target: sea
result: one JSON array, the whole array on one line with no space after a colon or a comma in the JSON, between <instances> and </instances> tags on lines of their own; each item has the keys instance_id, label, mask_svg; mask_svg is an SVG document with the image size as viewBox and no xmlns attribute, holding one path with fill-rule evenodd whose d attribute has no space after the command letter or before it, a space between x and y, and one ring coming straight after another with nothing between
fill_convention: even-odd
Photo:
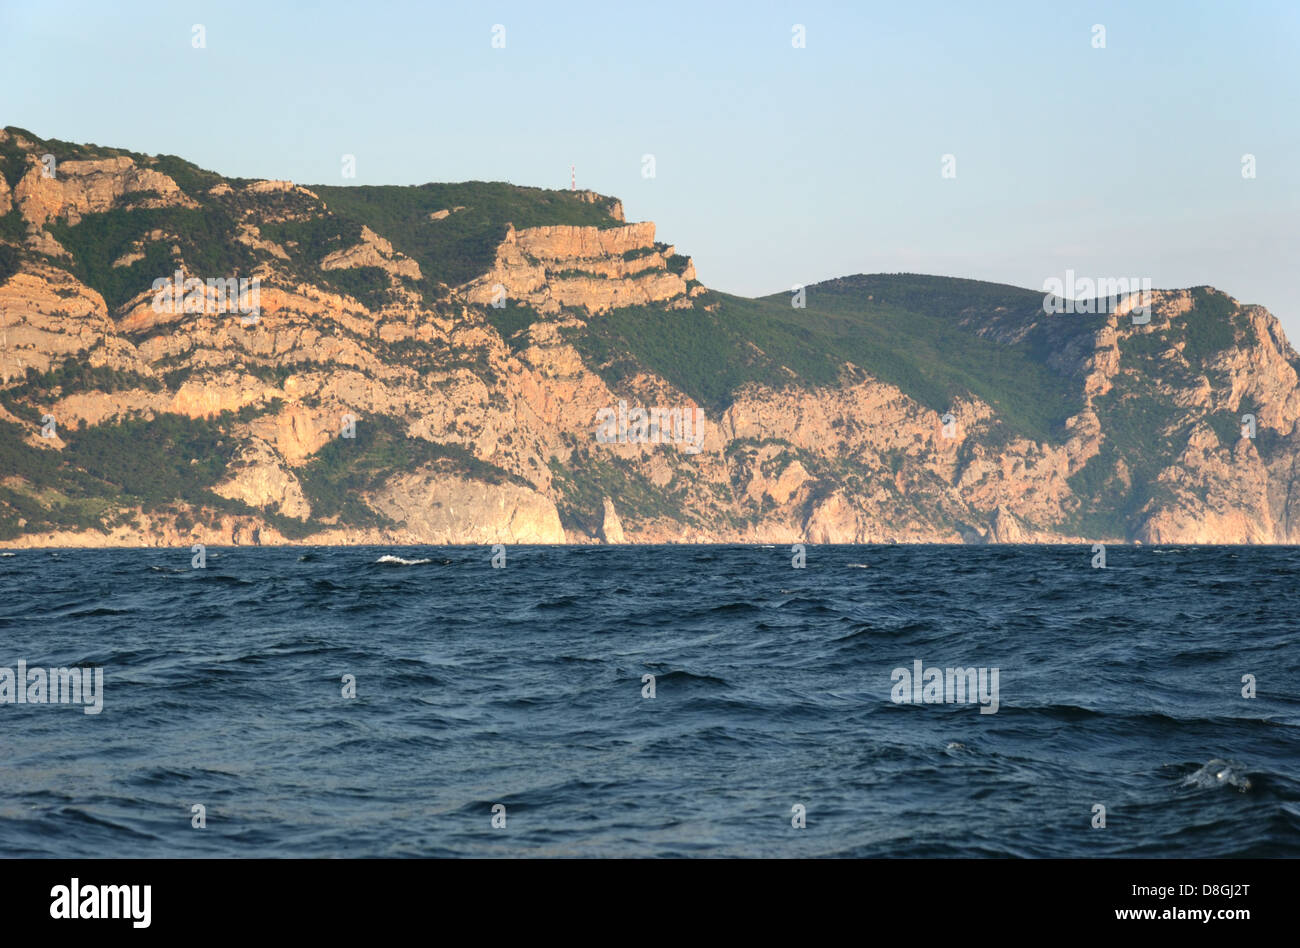
<instances>
[{"instance_id":1,"label":"sea","mask_svg":"<svg viewBox=\"0 0 1300 948\"><path fill-rule=\"evenodd\" d=\"M16 550L0 553L0 857L1207 857L1300 855L1300 653L1296 633L1300 548L1108 546L1103 567L1087 546L682 546L247 548L138 550ZM80 704L68 680L33 691L33 669L82 669Z\"/></svg>"}]
</instances>

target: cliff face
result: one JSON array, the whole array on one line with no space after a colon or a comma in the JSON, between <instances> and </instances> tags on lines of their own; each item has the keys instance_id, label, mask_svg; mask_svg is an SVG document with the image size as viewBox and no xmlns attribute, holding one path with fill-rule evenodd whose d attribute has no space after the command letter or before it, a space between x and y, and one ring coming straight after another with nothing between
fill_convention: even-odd
<instances>
[{"instance_id":1,"label":"cliff face","mask_svg":"<svg viewBox=\"0 0 1300 948\"><path fill-rule=\"evenodd\" d=\"M165 174L148 168L140 168L129 156L94 160L71 160L31 164L13 189L13 197L25 222L40 227L52 219L61 219L76 225L84 215L105 212L117 207L128 206L141 209L168 207L197 207L196 203L183 194L176 182Z\"/></svg>"},{"instance_id":2,"label":"cliff face","mask_svg":"<svg viewBox=\"0 0 1300 948\"><path fill-rule=\"evenodd\" d=\"M363 201L324 187L225 180L181 161L78 147L46 178L40 155L69 148L11 128L0 142L0 543L13 546L227 543L878 542L1025 542L1266 543L1299 541L1300 363L1271 314L1207 288L1151 292L1149 321L1134 321L1130 301L1094 316L1043 313L1040 296L989 284L905 276L848 278L809 288L806 311L783 299L747 301L706 290L689 259L657 240L653 223L626 223L620 203L591 192L542 192L484 184L365 190ZM258 280L255 312L235 311L212 280ZM160 306L154 281L177 278L200 280L187 306Z\"/></svg>"},{"instance_id":3,"label":"cliff face","mask_svg":"<svg viewBox=\"0 0 1300 948\"><path fill-rule=\"evenodd\" d=\"M687 258L673 271L674 247L654 243L655 227L651 221L614 228L567 226L544 226L517 231L509 225L490 271L461 289L464 300L473 304L490 305L512 299L526 303L546 316L568 309L583 309L590 313L601 313L613 308L667 302L689 305L688 297L695 274L693 263Z\"/></svg>"}]
</instances>

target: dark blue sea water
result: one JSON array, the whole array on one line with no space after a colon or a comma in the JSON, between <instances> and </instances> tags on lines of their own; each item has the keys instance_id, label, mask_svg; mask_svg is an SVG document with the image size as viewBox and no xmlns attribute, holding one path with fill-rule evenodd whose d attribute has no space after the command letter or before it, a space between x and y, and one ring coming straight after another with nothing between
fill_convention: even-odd
<instances>
[{"instance_id":1,"label":"dark blue sea water","mask_svg":"<svg viewBox=\"0 0 1300 948\"><path fill-rule=\"evenodd\" d=\"M509 548L505 569L493 569L488 548L209 549L206 569L192 569L190 551L21 551L0 558L0 666L103 666L105 706L97 716L68 705L0 704L0 856L1159 856L1300 855L1300 649L1296 643L1300 550L1277 548L1109 548L1107 569L1093 569L1087 547L809 547L806 569L792 569L789 547ZM981 715L979 703L895 704L892 671L922 665L999 669L998 712ZM191 827L192 805L206 806L206 829ZM356 676L356 698L343 698L343 675ZM1257 698L1241 696L1246 674L1256 677ZM492 827L493 805L505 805L505 828ZM794 805L806 808L806 827L791 826ZM1095 804L1106 807L1106 828L1093 828ZM644 674L655 675L655 697L643 697ZM389 553L417 563L376 562Z\"/></svg>"}]
</instances>

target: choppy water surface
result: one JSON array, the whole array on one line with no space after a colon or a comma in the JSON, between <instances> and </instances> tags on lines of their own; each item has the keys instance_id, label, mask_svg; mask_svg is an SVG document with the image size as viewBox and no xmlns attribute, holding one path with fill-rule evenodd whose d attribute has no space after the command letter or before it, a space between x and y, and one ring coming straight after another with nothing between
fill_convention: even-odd
<instances>
[{"instance_id":1,"label":"choppy water surface","mask_svg":"<svg viewBox=\"0 0 1300 948\"><path fill-rule=\"evenodd\" d=\"M0 559L0 666L104 666L104 711L92 716L72 706L0 704L0 854L32 856L847 855L861 856L1300 855L1300 656L1295 631L1300 550L1276 548L1110 548L1107 569L1093 569L1088 548L895 547L809 547L806 569L792 569L789 547L511 548L503 570L484 548L209 549L206 570L191 569L189 551L20 551ZM891 672L922 664L999 669L998 712L981 715L978 704L895 704ZM207 829L190 827L194 803L207 807ZM1256 676L1258 698L1241 697L1245 674ZM806 807L807 828L791 827L793 805ZM1106 806L1106 828L1092 828L1094 805ZM356 698L343 698L343 675L356 676ZM496 803L506 806L506 828L491 826ZM655 698L643 698L645 674L655 675Z\"/></svg>"}]
</instances>

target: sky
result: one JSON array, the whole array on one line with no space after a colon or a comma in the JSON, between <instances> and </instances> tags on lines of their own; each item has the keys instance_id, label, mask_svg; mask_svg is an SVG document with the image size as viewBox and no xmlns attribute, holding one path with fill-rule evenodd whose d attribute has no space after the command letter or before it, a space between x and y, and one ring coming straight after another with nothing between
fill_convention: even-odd
<instances>
[{"instance_id":1,"label":"sky","mask_svg":"<svg viewBox=\"0 0 1300 948\"><path fill-rule=\"evenodd\" d=\"M694 257L701 281L718 290L757 296L852 273L919 272L989 280L1040 289L1049 277L1149 278L1156 287L1211 285L1275 312L1293 342L1300 339L1300 4L1294 2L780 3L367 3L0 2L0 125L18 125L40 136L181 156L227 176L290 179L303 184L413 184L431 181L498 180L541 187L568 187L573 164L579 186L622 198L629 220L655 220L658 237ZM343 179L343 155L355 155L355 179ZM1253 156L1254 178L1242 175L1246 155Z\"/></svg>"}]
</instances>

